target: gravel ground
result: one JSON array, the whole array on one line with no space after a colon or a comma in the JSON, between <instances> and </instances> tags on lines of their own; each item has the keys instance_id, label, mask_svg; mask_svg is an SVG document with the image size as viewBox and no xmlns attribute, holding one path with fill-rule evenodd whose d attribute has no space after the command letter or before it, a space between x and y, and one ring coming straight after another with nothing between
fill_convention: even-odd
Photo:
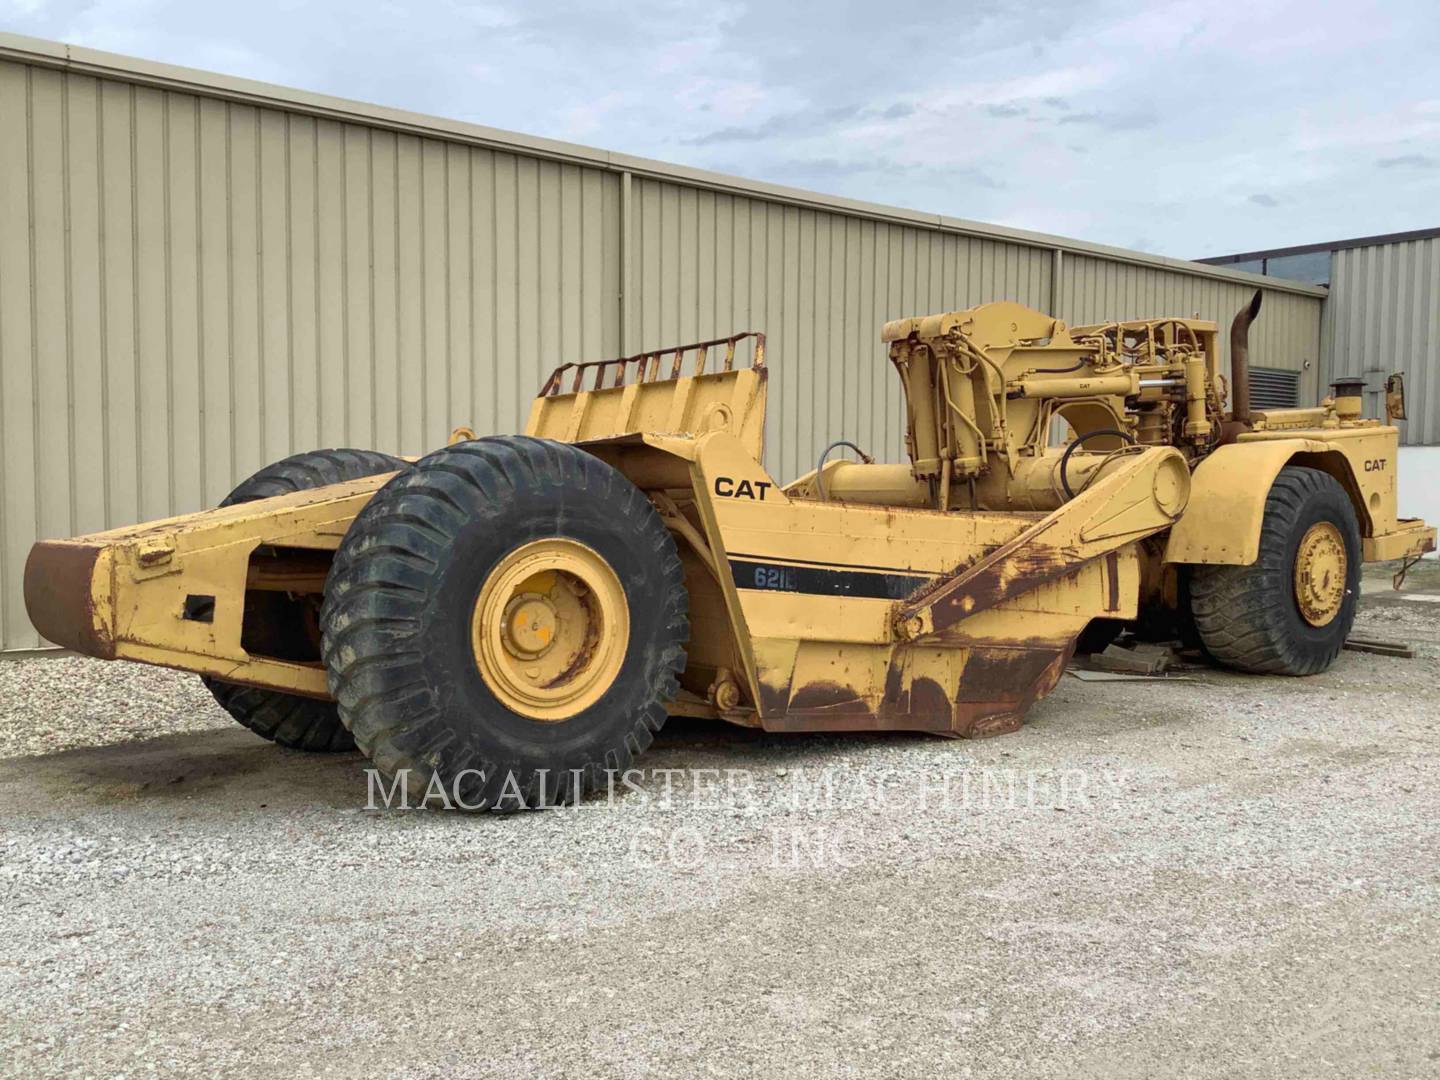
<instances>
[{"instance_id":1,"label":"gravel ground","mask_svg":"<svg viewBox=\"0 0 1440 1080\"><path fill-rule=\"evenodd\" d=\"M199 679L163 669L132 665L108 664L83 657L59 656L13 662L0 660L0 759L43 754L80 747L93 747L177 733L232 729L236 723L219 707Z\"/></svg>"},{"instance_id":2,"label":"gravel ground","mask_svg":"<svg viewBox=\"0 0 1440 1080\"><path fill-rule=\"evenodd\" d=\"M641 791L579 809L501 817L366 809L367 781L359 755L316 757L279 750L230 723L191 677L76 659L0 663L0 1006L0 1070L15 1075L394 1073L515 1076L830 1075L1091 1076L1440 1074L1440 709L1440 604L1367 594L1359 632L1416 644L1415 660L1345 653L1330 674L1298 681L1203 671L1179 682L1091 684L1067 677L1018 734L974 743L915 737L780 737L676 720L645 759ZM1440 567L1425 567L1415 586L1440 596Z\"/></svg>"}]
</instances>

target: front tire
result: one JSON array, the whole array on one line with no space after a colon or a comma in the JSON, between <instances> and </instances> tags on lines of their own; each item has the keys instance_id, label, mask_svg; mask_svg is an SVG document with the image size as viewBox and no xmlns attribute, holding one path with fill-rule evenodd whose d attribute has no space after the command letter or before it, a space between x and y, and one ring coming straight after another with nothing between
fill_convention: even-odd
<instances>
[{"instance_id":1,"label":"front tire","mask_svg":"<svg viewBox=\"0 0 1440 1080\"><path fill-rule=\"evenodd\" d=\"M1194 566L1190 581L1190 600L1195 624L1206 650L1220 663L1237 670L1265 674L1308 675L1326 670L1338 655L1353 625L1359 593L1361 542L1355 512L1348 496L1333 476L1311 467L1287 466L1278 473L1267 498L1257 560L1250 566Z\"/></svg>"},{"instance_id":2,"label":"front tire","mask_svg":"<svg viewBox=\"0 0 1440 1080\"><path fill-rule=\"evenodd\" d=\"M342 723L334 703L271 690L239 685L201 676L218 703L237 721L262 737L292 749L323 752L353 751L355 742ZM373 450L328 449L296 454L264 467L236 487L219 505L225 507L407 468L405 460ZM318 611L311 597L265 592L248 597L246 634L261 643L266 654L295 659L318 658Z\"/></svg>"},{"instance_id":3,"label":"front tire","mask_svg":"<svg viewBox=\"0 0 1440 1080\"><path fill-rule=\"evenodd\" d=\"M461 443L428 455L378 493L347 532L328 580L322 619L325 663L341 715L362 750L392 779L406 772L408 791L437 781L462 809L516 809L569 801L598 786L607 771L624 771L662 726L685 662L688 600L674 540L645 496L618 471L572 445L507 435Z\"/></svg>"}]
</instances>

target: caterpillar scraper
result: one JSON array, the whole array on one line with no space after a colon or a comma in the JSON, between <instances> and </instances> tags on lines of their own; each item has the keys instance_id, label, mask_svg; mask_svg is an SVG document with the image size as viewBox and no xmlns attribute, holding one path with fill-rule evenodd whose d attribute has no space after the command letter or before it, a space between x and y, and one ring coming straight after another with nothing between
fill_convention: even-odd
<instances>
[{"instance_id":1,"label":"caterpillar scraper","mask_svg":"<svg viewBox=\"0 0 1440 1080\"><path fill-rule=\"evenodd\" d=\"M1396 516L1397 427L1362 415L1362 394L1350 380L1314 408L1256 411L1249 408L1247 342L1260 294L1233 323L1228 412L1215 323L1182 317L1076 326L1008 301L885 324L882 340L906 395L908 463L831 459L786 485L761 464L767 377L763 335L757 333L555 370L534 401L524 436L477 437L461 428L448 445L414 461L356 449L303 453L263 469L210 511L34 546L25 571L31 620L47 639L86 655L197 672L239 722L288 747L362 750L388 776L409 769L473 807L575 799L642 753L669 715L707 716L771 731L910 730L965 737L1008 733L1057 681L1086 627L1140 626L1194 636L1221 665L1262 674L1303 675L1324 670L1338 654L1354 619L1361 561L1411 559L1435 547L1435 528ZM1386 411L1403 416L1403 385L1395 378Z\"/></svg>"}]
</instances>

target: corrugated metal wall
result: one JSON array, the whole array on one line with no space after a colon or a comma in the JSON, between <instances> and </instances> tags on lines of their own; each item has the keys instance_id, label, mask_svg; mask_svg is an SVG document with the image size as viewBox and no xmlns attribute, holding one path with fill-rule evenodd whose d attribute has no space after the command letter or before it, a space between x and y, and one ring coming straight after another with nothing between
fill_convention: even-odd
<instances>
[{"instance_id":1,"label":"corrugated metal wall","mask_svg":"<svg viewBox=\"0 0 1440 1080\"><path fill-rule=\"evenodd\" d=\"M824 444L843 436L894 459L903 452L903 411L899 386L879 344L882 323L900 316L968 307L989 299L1012 299L1042 308L1048 305L1052 256L1048 251L638 179L633 184L631 291L627 340L647 349L747 328L765 330L772 360L766 462L773 473L787 480L811 468Z\"/></svg>"},{"instance_id":2,"label":"corrugated metal wall","mask_svg":"<svg viewBox=\"0 0 1440 1080\"><path fill-rule=\"evenodd\" d=\"M619 351L619 177L612 172L0 61L0 503L4 506L0 569L0 647L35 645L17 586L26 554L35 537L73 534L215 505L241 477L298 449L347 444L416 454L440 444L455 424L516 431L542 375L566 358L614 355Z\"/></svg>"},{"instance_id":3,"label":"corrugated metal wall","mask_svg":"<svg viewBox=\"0 0 1440 1080\"><path fill-rule=\"evenodd\" d=\"M1402 441L1408 445L1430 445L1440 442L1440 237L1413 241L1339 249L1331 253L1331 295L1326 304L1323 325L1324 348L1323 385L1338 375L1370 375L1371 388L1366 415L1383 415L1379 377L1398 370L1406 374L1408 420L1401 423Z\"/></svg>"},{"instance_id":4,"label":"corrugated metal wall","mask_svg":"<svg viewBox=\"0 0 1440 1080\"><path fill-rule=\"evenodd\" d=\"M564 360L601 358L755 327L769 333L773 366L768 466L785 480L810 467L823 443L844 435L891 456L901 453L899 390L878 343L880 324L891 318L1011 298L1078 322L1172 312L1227 319L1251 288L1234 280L1065 253L1057 283L1055 251L1041 245L894 220L842 204L823 210L763 189L741 195L676 168L673 176L644 176L591 151L595 164L547 155L517 137L506 149L440 129L419 135L378 109L366 123L326 118L297 93L292 108L253 103L216 82L215 93L166 89L145 73L108 78L0 59L0 590L0 649L36 646L18 584L32 541L211 506L248 473L295 450L346 444L414 454L439 444L456 423L491 432L516 430L545 371ZM1275 288L1258 332L1261 363L1297 367L1318 355L1319 299Z\"/></svg>"}]
</instances>

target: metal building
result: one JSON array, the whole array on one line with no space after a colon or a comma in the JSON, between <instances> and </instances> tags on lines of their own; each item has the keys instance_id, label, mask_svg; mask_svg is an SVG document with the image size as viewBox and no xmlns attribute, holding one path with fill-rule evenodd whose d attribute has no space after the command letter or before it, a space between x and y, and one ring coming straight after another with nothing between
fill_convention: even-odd
<instances>
[{"instance_id":1,"label":"metal building","mask_svg":"<svg viewBox=\"0 0 1440 1080\"><path fill-rule=\"evenodd\" d=\"M1408 446L1440 446L1440 228L1428 229L1214 257L1200 262L1329 287L1322 324L1320 381L1323 388L1337 375L1361 375L1367 380L1367 414L1380 416L1384 379L1396 369L1406 374L1408 419L1400 424L1402 443Z\"/></svg>"},{"instance_id":2,"label":"metal building","mask_svg":"<svg viewBox=\"0 0 1440 1080\"><path fill-rule=\"evenodd\" d=\"M605 358L755 327L769 333L772 383L767 465L783 480L808 469L822 444L843 435L895 460L901 453L900 391L877 340L884 320L1010 298L1079 322L1174 313L1226 321L1260 284L1267 294L1252 353L1265 366L1299 373L1299 392L1309 400L1319 391L1322 287L791 189L639 158L0 33L0 650L37 647L19 592L25 554L36 537L75 534L216 504L241 477L296 450L347 444L412 454L437 446L460 423L484 432L516 430L546 371L565 360Z\"/></svg>"}]
</instances>

